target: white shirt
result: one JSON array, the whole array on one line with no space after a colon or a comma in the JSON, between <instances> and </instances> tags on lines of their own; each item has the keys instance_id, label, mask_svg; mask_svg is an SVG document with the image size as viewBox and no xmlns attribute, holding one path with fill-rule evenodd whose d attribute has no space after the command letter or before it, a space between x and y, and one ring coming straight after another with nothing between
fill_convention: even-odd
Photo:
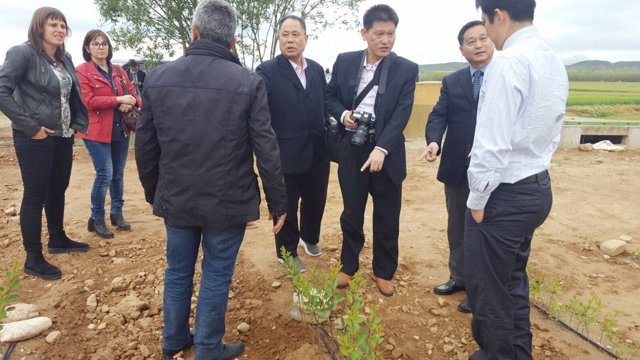
<instances>
[{"instance_id":1,"label":"white shirt","mask_svg":"<svg viewBox=\"0 0 640 360\"><path fill-rule=\"evenodd\" d=\"M294 62L290 60L289 60L294 70L294 71L298 77L304 89L306 89L306 76L305 72L307 67L307 63L305 59L303 57L302 59L303 63L302 67Z\"/></svg>"},{"instance_id":2,"label":"white shirt","mask_svg":"<svg viewBox=\"0 0 640 360\"><path fill-rule=\"evenodd\" d=\"M543 41L534 27L530 26L517 31L508 38L501 53L493 59L487 72L480 92L478 114L474 140L468 174L470 193L467 203L468 208L478 210L484 208L492 192L501 183L513 183L549 168L551 159L559 143L568 93L568 78L563 62L555 52Z\"/></svg>"},{"instance_id":3,"label":"white shirt","mask_svg":"<svg viewBox=\"0 0 640 360\"><path fill-rule=\"evenodd\" d=\"M366 56L365 57L362 72L356 96L357 97L373 79L376 70L382 59L373 64L368 64ZM375 117L375 112L374 108L378 89L378 85L374 85L354 111L364 111L370 113ZM341 122L344 123L344 119L348 110L342 113ZM379 149L388 155L388 151L378 146L374 147ZM348 131L356 131L351 129L345 128Z\"/></svg>"}]
</instances>

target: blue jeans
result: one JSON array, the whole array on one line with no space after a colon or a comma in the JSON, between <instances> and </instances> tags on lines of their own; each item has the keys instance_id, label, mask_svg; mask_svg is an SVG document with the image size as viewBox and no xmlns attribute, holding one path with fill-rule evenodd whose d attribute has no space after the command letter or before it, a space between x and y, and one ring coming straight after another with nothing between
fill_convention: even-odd
<instances>
[{"instance_id":1,"label":"blue jeans","mask_svg":"<svg viewBox=\"0 0 640 360\"><path fill-rule=\"evenodd\" d=\"M123 196L124 190L124 183L123 179L125 166L129 147L129 137L117 142L105 143L83 139L86 147L92 160L96 173L91 195L91 205L92 203L91 216L92 219L101 221L105 219L105 201L107 190L109 190L111 201L111 214L121 214L124 202Z\"/></svg>"},{"instance_id":2,"label":"blue jeans","mask_svg":"<svg viewBox=\"0 0 640 360\"><path fill-rule=\"evenodd\" d=\"M225 332L225 318L229 291L238 252L244 236L246 224L237 225L222 229L215 229L176 226L165 219L167 234L167 266L165 274L164 301L163 309L164 313L163 350L178 350L187 346L191 337L189 326L190 307L193 290L193 275L201 242L203 251L202 276L196 310L194 342L196 346L195 360L206 360L215 358L223 349L222 339Z\"/></svg>"}]
</instances>

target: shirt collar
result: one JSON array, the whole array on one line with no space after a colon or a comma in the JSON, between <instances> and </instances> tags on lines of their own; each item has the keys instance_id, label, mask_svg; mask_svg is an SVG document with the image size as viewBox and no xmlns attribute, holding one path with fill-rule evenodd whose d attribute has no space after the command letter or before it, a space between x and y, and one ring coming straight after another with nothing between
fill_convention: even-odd
<instances>
[{"instance_id":1,"label":"shirt collar","mask_svg":"<svg viewBox=\"0 0 640 360\"><path fill-rule=\"evenodd\" d=\"M486 70L491 62L490 60L489 62L482 67L480 68L474 68L471 64L469 67L470 74L473 78L473 74L478 71L482 71L483 74L486 73Z\"/></svg>"},{"instance_id":2,"label":"shirt collar","mask_svg":"<svg viewBox=\"0 0 640 360\"><path fill-rule=\"evenodd\" d=\"M292 61L293 60L288 59L290 63L294 69L294 70L298 71L303 70L306 70L308 64L307 63L305 58L304 57L302 58L303 64L302 69L301 69L299 65Z\"/></svg>"},{"instance_id":3,"label":"shirt collar","mask_svg":"<svg viewBox=\"0 0 640 360\"><path fill-rule=\"evenodd\" d=\"M365 55L364 59L363 66L366 70L373 71L375 71L382 60L383 59L378 60L376 63L372 64L368 64L367 61L367 55Z\"/></svg>"},{"instance_id":4,"label":"shirt collar","mask_svg":"<svg viewBox=\"0 0 640 360\"><path fill-rule=\"evenodd\" d=\"M509 37L505 42L502 51L522 41L539 36L537 29L532 25L523 28L513 33Z\"/></svg>"}]
</instances>

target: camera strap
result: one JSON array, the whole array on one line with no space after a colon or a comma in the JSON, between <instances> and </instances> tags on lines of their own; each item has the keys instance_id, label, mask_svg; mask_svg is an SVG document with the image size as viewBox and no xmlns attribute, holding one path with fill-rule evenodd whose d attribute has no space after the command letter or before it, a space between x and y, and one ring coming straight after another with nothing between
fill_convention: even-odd
<instances>
[{"instance_id":1,"label":"camera strap","mask_svg":"<svg viewBox=\"0 0 640 360\"><path fill-rule=\"evenodd\" d=\"M383 68L388 61L386 61L386 57L381 61L376 68L373 79L369 82L363 90L358 94L353 103L352 110L355 110L368 94L374 86L379 85L382 73ZM367 52L366 49L360 64L364 64L366 57ZM358 75L358 81L362 77L363 67L362 65ZM357 87L356 90L357 93Z\"/></svg>"}]
</instances>

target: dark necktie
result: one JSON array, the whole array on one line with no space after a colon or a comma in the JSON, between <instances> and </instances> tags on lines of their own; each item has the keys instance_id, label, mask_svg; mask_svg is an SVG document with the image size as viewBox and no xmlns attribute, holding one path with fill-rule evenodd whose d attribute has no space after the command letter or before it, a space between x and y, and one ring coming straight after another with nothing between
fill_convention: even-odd
<instances>
[{"instance_id":1,"label":"dark necktie","mask_svg":"<svg viewBox=\"0 0 640 360\"><path fill-rule=\"evenodd\" d=\"M479 70L473 73L472 86L473 84L473 91L474 99L477 100L479 95L480 90L482 83L483 76L483 72Z\"/></svg>"}]
</instances>

